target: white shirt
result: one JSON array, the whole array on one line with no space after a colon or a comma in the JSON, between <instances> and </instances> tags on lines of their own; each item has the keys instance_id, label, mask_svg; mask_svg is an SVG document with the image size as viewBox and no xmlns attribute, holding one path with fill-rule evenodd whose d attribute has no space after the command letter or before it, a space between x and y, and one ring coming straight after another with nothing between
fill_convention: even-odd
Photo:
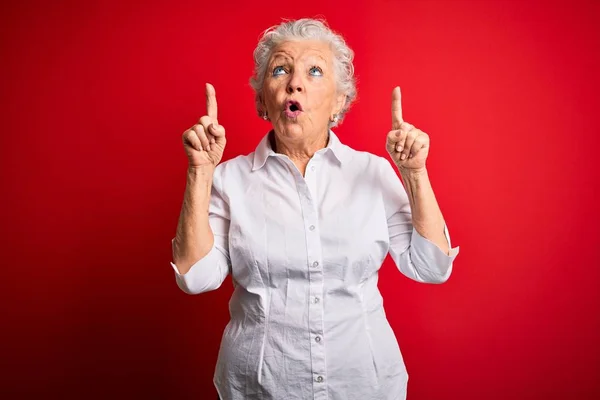
<instances>
[{"instance_id":1,"label":"white shirt","mask_svg":"<svg viewBox=\"0 0 600 400\"><path fill-rule=\"evenodd\" d=\"M274 152L266 134L253 153L221 163L215 168L209 211L209 220L215 239L213 249L182 276L173 263L177 285L186 293L195 294L217 289L230 272L235 287L229 305L231 318L224 331L213 382L223 400L279 399L292 400L330 400L405 399L408 376L396 338L387 320L378 286L378 271L388 251L402 274L419 282L441 283L447 280L459 248L453 248L448 256L412 227L410 205L404 187L387 159L365 152L356 151L344 145L331 130L327 147L316 152L309 162L304 178L288 157Z\"/></svg>"}]
</instances>

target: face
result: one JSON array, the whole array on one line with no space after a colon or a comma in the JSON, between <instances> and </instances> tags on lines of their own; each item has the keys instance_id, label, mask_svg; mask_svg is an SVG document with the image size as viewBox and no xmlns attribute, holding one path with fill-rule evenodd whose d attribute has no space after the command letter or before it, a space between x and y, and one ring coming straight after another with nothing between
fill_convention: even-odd
<instances>
[{"instance_id":1,"label":"face","mask_svg":"<svg viewBox=\"0 0 600 400\"><path fill-rule=\"evenodd\" d=\"M333 60L334 56L328 44L318 41L289 41L278 45L272 53L267 67L263 90L262 105L267 111L276 133L281 136L297 140L322 134L328 130L330 118L341 110L346 97L337 93L334 73Z\"/></svg>"}]
</instances>

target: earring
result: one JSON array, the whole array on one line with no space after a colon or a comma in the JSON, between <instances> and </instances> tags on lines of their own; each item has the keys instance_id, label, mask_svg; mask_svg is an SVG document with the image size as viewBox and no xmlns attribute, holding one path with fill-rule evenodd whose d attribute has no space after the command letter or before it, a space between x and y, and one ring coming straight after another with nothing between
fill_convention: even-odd
<instances>
[{"instance_id":1,"label":"earring","mask_svg":"<svg viewBox=\"0 0 600 400\"><path fill-rule=\"evenodd\" d=\"M334 114L332 120L332 122L337 123L339 119L339 118L338 114Z\"/></svg>"},{"instance_id":2,"label":"earring","mask_svg":"<svg viewBox=\"0 0 600 400\"><path fill-rule=\"evenodd\" d=\"M268 120L268 116L266 110L265 112L262 116L263 120L267 121Z\"/></svg>"}]
</instances>

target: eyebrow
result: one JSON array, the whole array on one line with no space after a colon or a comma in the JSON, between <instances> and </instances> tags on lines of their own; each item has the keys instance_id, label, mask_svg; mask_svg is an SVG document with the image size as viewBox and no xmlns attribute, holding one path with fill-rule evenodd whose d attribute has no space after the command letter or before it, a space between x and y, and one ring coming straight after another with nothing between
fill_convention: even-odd
<instances>
[{"instance_id":1,"label":"eyebrow","mask_svg":"<svg viewBox=\"0 0 600 400\"><path fill-rule=\"evenodd\" d=\"M283 58L287 60L288 60L292 58L285 53L281 52L277 52L273 54L271 62L273 62L278 59Z\"/></svg>"},{"instance_id":2,"label":"eyebrow","mask_svg":"<svg viewBox=\"0 0 600 400\"><path fill-rule=\"evenodd\" d=\"M271 63L275 62L278 59L283 58L287 61L293 58L288 55L288 54L282 51L278 51L278 52L273 53ZM310 59L313 58L317 58L321 60L326 64L327 64L327 60L322 56L319 54L311 54L306 57Z\"/></svg>"},{"instance_id":3,"label":"eyebrow","mask_svg":"<svg viewBox=\"0 0 600 400\"><path fill-rule=\"evenodd\" d=\"M315 54L308 57L315 57L320 59L324 62L327 63L327 61L324 57L319 54Z\"/></svg>"}]
</instances>

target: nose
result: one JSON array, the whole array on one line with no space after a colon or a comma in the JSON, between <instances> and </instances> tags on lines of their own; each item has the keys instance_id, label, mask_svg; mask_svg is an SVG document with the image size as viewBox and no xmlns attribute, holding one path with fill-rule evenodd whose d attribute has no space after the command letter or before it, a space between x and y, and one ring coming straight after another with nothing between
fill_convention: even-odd
<instances>
[{"instance_id":1,"label":"nose","mask_svg":"<svg viewBox=\"0 0 600 400\"><path fill-rule=\"evenodd\" d=\"M303 92L304 88L304 85L301 77L299 73L295 72L291 75L291 76L287 86L287 93L292 94L295 92Z\"/></svg>"}]
</instances>

